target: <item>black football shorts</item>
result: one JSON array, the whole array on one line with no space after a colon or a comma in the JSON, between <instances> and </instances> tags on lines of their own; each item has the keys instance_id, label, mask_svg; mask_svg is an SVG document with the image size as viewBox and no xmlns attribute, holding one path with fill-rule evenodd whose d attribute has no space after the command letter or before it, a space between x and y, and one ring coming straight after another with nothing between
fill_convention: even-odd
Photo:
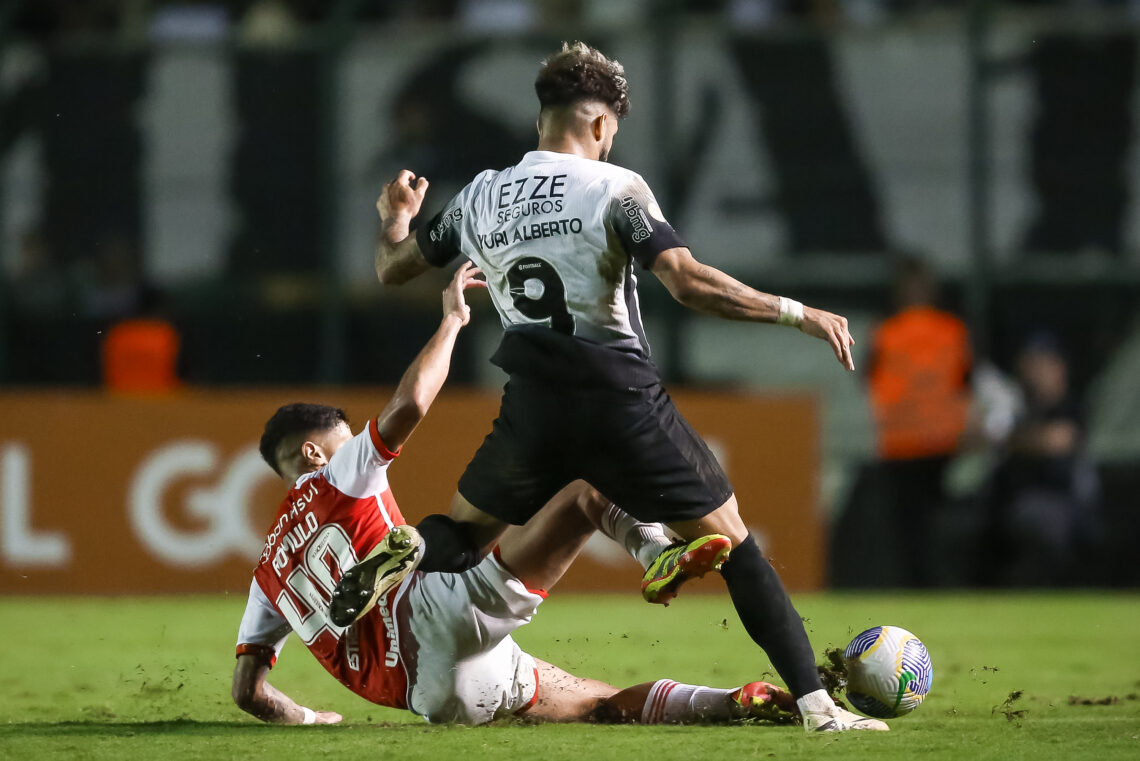
<instances>
[{"instance_id":1,"label":"black football shorts","mask_svg":"<svg viewBox=\"0 0 1140 761\"><path fill-rule=\"evenodd\" d=\"M665 389L659 385L627 391L567 387L513 375L505 389L498 418L459 481L458 492L474 506L506 522L521 526L563 487L575 479L584 479L625 511L646 522L673 522L699 518L722 506L734 492L730 482L706 444L678 412Z\"/></svg>"}]
</instances>

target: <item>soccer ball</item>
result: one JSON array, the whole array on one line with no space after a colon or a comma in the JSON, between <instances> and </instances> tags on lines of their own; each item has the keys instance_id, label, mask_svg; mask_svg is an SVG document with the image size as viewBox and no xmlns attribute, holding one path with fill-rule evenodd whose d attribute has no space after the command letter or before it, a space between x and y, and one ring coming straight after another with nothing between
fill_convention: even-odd
<instances>
[{"instance_id":1,"label":"soccer ball","mask_svg":"<svg viewBox=\"0 0 1140 761\"><path fill-rule=\"evenodd\" d=\"M878 718L891 718L904 715L912 711L924 700L932 685L933 671L930 655L922 642L909 631L895 626L877 626L861 633L852 640L843 653L847 672L847 698L853 706L866 715Z\"/></svg>"}]
</instances>

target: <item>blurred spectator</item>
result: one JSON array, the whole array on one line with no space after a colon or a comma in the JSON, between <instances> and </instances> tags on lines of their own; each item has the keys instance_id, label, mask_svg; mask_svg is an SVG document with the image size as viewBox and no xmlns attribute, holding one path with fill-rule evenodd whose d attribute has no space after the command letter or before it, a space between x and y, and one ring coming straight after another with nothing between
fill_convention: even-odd
<instances>
[{"instance_id":1,"label":"blurred spectator","mask_svg":"<svg viewBox=\"0 0 1140 761\"><path fill-rule=\"evenodd\" d=\"M993 584L1021 586L1048 586L1089 581L1089 550L1100 541L1099 486L1097 474L1085 450L1085 418L1083 409L1070 391L1067 361L1052 333L1034 333L1017 356L1017 379L1024 395L1023 411L1005 442L1002 457L994 471L986 500L988 527L983 542L985 555L980 566L982 581Z\"/></svg>"},{"instance_id":2,"label":"blurred spectator","mask_svg":"<svg viewBox=\"0 0 1140 761\"><path fill-rule=\"evenodd\" d=\"M966 426L969 407L972 357L967 327L959 317L935 307L937 285L924 263L915 258L906 258L898 263L894 287L897 311L874 330L868 365L871 408L876 426L880 481L894 535L893 554L905 563L905 583L926 587L940 582L934 532L935 520L945 501L944 478L948 463L957 454Z\"/></svg>"}]
</instances>

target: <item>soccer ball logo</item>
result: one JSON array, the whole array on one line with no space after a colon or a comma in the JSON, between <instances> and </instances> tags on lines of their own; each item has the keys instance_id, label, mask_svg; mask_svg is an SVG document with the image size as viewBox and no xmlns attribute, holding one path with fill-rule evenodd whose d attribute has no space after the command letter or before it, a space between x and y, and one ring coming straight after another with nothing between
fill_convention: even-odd
<instances>
[{"instance_id":1,"label":"soccer ball logo","mask_svg":"<svg viewBox=\"0 0 1140 761\"><path fill-rule=\"evenodd\" d=\"M924 699L932 686L933 670L930 655L922 642L909 631L895 626L878 626L863 632L854 638L843 653L847 672L847 698L853 706L865 714L878 718L892 718L912 712Z\"/></svg>"}]
</instances>

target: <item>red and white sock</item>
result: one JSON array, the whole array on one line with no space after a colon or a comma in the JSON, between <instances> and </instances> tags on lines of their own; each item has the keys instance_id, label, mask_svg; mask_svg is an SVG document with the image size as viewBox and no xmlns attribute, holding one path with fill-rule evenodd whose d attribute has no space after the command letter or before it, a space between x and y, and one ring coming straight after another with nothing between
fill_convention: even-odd
<instances>
[{"instance_id":1,"label":"red and white sock","mask_svg":"<svg viewBox=\"0 0 1140 761\"><path fill-rule=\"evenodd\" d=\"M741 708L730 697L735 689L719 689L681 683L665 679L656 682L651 688L642 712L641 724L666 724L712 722L721 722L739 718L742 714Z\"/></svg>"}]
</instances>

